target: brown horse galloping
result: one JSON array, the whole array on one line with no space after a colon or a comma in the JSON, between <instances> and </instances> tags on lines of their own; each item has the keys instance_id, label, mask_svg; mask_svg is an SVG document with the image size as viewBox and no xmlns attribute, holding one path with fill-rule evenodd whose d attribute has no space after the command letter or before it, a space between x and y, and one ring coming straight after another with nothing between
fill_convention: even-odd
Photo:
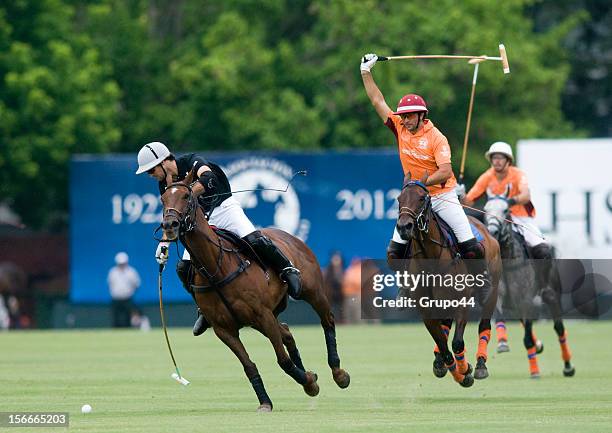
<instances>
[{"instance_id":1,"label":"brown horse galloping","mask_svg":"<svg viewBox=\"0 0 612 433\"><path fill-rule=\"evenodd\" d=\"M491 289L482 306L476 369L472 377L472 367L465 359L465 348L463 336L467 321L467 304L462 304L446 317L442 317L426 308L420 310L424 323L435 342L433 370L436 377L443 377L449 370L455 381L465 388L473 385L474 379L483 379L489 376L486 365L487 355L487 347L491 331L491 319L497 299L498 285L501 273L501 263L499 245L480 222L470 217L470 222L477 227L484 240L485 257L490 275ZM465 260L456 261L454 255L441 231L439 223L434 217L429 193L425 185L426 178L416 181L411 181L409 172L404 180L403 188L398 198L400 211L397 222L397 230L401 237L412 244L412 250L407 258L440 260L436 272L448 274L469 274ZM416 288L413 296L420 300L426 297L437 299L468 298L472 296L470 287L461 292L445 287L425 287L421 286ZM448 334L454 319L456 324L452 345L454 357L447 345ZM408 265L410 270L415 271L416 260L409 260ZM445 265L452 264L450 268Z\"/></svg>"},{"instance_id":2,"label":"brown horse galloping","mask_svg":"<svg viewBox=\"0 0 612 433\"><path fill-rule=\"evenodd\" d=\"M195 272L193 288L196 294L196 302L216 334L232 351L239 359L260 403L258 411L271 411L273 406L255 364L251 360L239 337L239 330L245 326L251 326L269 339L274 349L279 366L300 385L309 396L316 396L319 391L316 374L305 370L294 339L287 325L279 323L277 316L286 306L286 285L273 273L268 273L261 267L253 263L232 243L221 237L210 227L189 186L194 179L193 170L183 181L171 184L161 197L164 208L162 227L167 240L180 240L190 253ZM350 382L350 375L340 367L340 361L337 351L334 317L323 289L321 269L313 252L299 239L279 229L264 229L264 233L284 252L301 272L302 282L302 299L311 305L320 318L325 337L329 365L334 380L340 388L347 388Z\"/></svg>"}]
</instances>

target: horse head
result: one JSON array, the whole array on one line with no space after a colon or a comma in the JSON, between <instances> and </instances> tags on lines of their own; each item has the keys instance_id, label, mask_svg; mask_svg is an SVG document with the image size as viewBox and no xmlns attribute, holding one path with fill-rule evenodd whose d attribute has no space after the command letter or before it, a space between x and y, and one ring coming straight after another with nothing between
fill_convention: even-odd
<instances>
[{"instance_id":1,"label":"horse head","mask_svg":"<svg viewBox=\"0 0 612 433\"><path fill-rule=\"evenodd\" d=\"M177 239L180 235L191 230L195 223L195 213L197 206L191 185L197 174L192 170L183 181L171 183L166 189L161 198L163 206L163 211L162 228L165 235L165 239L172 241Z\"/></svg>"},{"instance_id":2,"label":"horse head","mask_svg":"<svg viewBox=\"0 0 612 433\"><path fill-rule=\"evenodd\" d=\"M485 223L490 234L496 238L499 241L505 240L509 232L508 231L509 223L507 222L509 215L508 197L510 190L509 184L504 194L500 195L494 195L488 187L486 192L488 200L487 201L484 208L485 213Z\"/></svg>"},{"instance_id":3,"label":"horse head","mask_svg":"<svg viewBox=\"0 0 612 433\"><path fill-rule=\"evenodd\" d=\"M397 230L401 238L405 240L411 239L414 235L415 225L419 231L426 231L428 223L428 211L431 206L431 201L428 190L426 186L426 181L428 177L427 171L420 180L411 180L411 174L409 171L404 178L403 187L398 197L399 207L399 213L396 225Z\"/></svg>"}]
</instances>

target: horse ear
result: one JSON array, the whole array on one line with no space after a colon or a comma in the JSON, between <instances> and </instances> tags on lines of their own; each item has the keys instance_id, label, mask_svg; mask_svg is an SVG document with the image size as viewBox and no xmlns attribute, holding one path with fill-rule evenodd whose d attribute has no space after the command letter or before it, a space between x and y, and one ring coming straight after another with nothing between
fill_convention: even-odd
<instances>
[{"instance_id":1,"label":"horse ear","mask_svg":"<svg viewBox=\"0 0 612 433\"><path fill-rule=\"evenodd\" d=\"M408 172L406 173L404 179L404 183L402 184L406 185L409 181L410 183L411 177L411 173L410 171L406 171Z\"/></svg>"},{"instance_id":2,"label":"horse ear","mask_svg":"<svg viewBox=\"0 0 612 433\"><path fill-rule=\"evenodd\" d=\"M486 192L487 196L489 199L495 196L495 193L494 195L489 187L487 187Z\"/></svg>"},{"instance_id":3,"label":"horse ear","mask_svg":"<svg viewBox=\"0 0 612 433\"><path fill-rule=\"evenodd\" d=\"M426 182L429 176L429 174L427 170L426 169L420 181L421 183L426 184Z\"/></svg>"},{"instance_id":4,"label":"horse ear","mask_svg":"<svg viewBox=\"0 0 612 433\"><path fill-rule=\"evenodd\" d=\"M185 178L183 182L188 185L192 184L194 180L197 176L197 172L195 168L195 166L188 174Z\"/></svg>"}]
</instances>

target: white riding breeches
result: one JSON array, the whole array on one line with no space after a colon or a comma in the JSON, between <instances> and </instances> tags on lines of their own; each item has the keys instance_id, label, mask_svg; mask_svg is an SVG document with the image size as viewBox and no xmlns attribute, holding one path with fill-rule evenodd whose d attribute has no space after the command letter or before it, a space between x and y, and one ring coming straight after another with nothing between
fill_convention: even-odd
<instances>
[{"instance_id":1,"label":"white riding breeches","mask_svg":"<svg viewBox=\"0 0 612 433\"><path fill-rule=\"evenodd\" d=\"M527 217L511 216L511 219L521 225L513 224L513 229L519 233L523 236L528 247L533 247L542 243L546 243L547 242L543 236L542 233L535 223L535 219L531 217Z\"/></svg>"},{"instance_id":2,"label":"white riding breeches","mask_svg":"<svg viewBox=\"0 0 612 433\"><path fill-rule=\"evenodd\" d=\"M208 221L209 225L230 231L242 238L243 237L255 231L256 229L245 213L238 201L233 197L229 197L221 203L218 207L214 208ZM190 260L190 256L187 250L185 250L183 256L183 260Z\"/></svg>"},{"instance_id":3,"label":"white riding breeches","mask_svg":"<svg viewBox=\"0 0 612 433\"><path fill-rule=\"evenodd\" d=\"M468 218L459 202L457 195L453 190L448 192L431 196L432 208L451 228L460 243L467 241L474 238ZM408 243L400 237L395 227L392 240L398 243L405 244Z\"/></svg>"}]
</instances>

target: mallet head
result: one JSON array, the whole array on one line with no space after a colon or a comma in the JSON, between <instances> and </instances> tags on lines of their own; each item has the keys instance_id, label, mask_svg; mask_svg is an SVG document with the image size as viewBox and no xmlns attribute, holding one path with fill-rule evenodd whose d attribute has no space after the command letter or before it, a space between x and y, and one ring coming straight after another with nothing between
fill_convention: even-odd
<instances>
[{"instance_id":1,"label":"mallet head","mask_svg":"<svg viewBox=\"0 0 612 433\"><path fill-rule=\"evenodd\" d=\"M504 44L499 44L499 50L502 63L503 69L504 74L509 74L510 72L509 64Z\"/></svg>"}]
</instances>

